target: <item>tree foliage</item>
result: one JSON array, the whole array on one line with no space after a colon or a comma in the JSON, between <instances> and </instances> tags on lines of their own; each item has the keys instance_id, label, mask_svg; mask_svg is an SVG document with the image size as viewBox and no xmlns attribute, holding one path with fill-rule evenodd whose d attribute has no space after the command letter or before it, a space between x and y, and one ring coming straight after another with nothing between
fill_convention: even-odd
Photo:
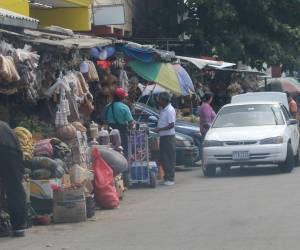
<instances>
[{"instance_id":1,"label":"tree foliage","mask_svg":"<svg viewBox=\"0 0 300 250\"><path fill-rule=\"evenodd\" d=\"M196 48L199 53L203 55L218 55L220 59L232 61L241 61L255 67L261 68L264 62L270 65L281 64L287 69L294 69L299 68L300 64L300 0L186 0L185 5L189 12L189 18L183 23L182 30L191 35L191 37L196 43Z\"/></svg>"}]
</instances>

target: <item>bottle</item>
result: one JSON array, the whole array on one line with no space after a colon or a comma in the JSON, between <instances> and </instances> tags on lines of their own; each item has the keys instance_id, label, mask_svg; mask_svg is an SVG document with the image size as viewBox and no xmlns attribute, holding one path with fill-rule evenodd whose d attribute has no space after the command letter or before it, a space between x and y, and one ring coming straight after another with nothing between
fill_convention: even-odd
<instances>
[{"instance_id":1,"label":"bottle","mask_svg":"<svg viewBox=\"0 0 300 250\"><path fill-rule=\"evenodd\" d=\"M110 141L110 139L108 131L103 128L101 128L100 133L99 131L98 141L100 145L109 145Z\"/></svg>"},{"instance_id":2,"label":"bottle","mask_svg":"<svg viewBox=\"0 0 300 250\"><path fill-rule=\"evenodd\" d=\"M114 148L119 148L121 145L121 140L120 133L118 129L113 129L110 133L110 141Z\"/></svg>"}]
</instances>

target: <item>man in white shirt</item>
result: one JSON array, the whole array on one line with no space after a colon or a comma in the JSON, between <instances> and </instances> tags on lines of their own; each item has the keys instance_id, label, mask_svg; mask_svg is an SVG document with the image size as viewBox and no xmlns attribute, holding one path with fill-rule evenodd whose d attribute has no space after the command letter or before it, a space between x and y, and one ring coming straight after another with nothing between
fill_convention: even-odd
<instances>
[{"instance_id":1,"label":"man in white shirt","mask_svg":"<svg viewBox=\"0 0 300 250\"><path fill-rule=\"evenodd\" d=\"M154 131L160 134L160 163L161 163L165 173L163 185L170 186L174 185L175 170L176 162L176 145L175 132L176 112L170 102L171 96L166 92L162 92L159 97L159 104L162 109L160 113L160 116L157 127Z\"/></svg>"}]
</instances>

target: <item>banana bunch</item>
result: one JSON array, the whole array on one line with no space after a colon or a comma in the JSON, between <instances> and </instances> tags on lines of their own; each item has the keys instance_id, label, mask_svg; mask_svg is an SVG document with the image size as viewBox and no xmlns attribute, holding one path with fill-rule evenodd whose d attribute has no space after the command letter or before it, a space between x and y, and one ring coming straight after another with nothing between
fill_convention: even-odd
<instances>
[{"instance_id":1,"label":"banana bunch","mask_svg":"<svg viewBox=\"0 0 300 250\"><path fill-rule=\"evenodd\" d=\"M26 128L20 127L18 127L14 129L14 131L19 140L22 152L23 152L23 156L24 160L31 160L33 156L34 145L32 135L30 131L29 132Z\"/></svg>"}]
</instances>

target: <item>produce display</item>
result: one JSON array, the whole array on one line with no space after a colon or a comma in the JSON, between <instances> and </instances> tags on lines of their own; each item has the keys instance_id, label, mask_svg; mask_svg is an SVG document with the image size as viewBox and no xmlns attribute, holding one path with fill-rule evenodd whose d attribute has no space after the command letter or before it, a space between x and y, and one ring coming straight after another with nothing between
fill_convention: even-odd
<instances>
[{"instance_id":1,"label":"produce display","mask_svg":"<svg viewBox=\"0 0 300 250\"><path fill-rule=\"evenodd\" d=\"M21 127L18 127L14 129L15 133L19 140L22 152L23 152L23 156L24 160L31 160L33 156L34 145L31 132L29 131L25 128Z\"/></svg>"}]
</instances>

